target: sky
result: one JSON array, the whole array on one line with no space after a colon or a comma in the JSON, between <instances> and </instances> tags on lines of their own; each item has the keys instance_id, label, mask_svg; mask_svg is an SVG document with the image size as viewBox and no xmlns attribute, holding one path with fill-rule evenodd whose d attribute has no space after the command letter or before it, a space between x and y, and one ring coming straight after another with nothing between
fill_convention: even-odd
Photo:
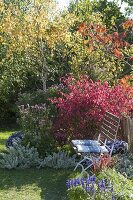
<instances>
[{"instance_id":1,"label":"sky","mask_svg":"<svg viewBox=\"0 0 133 200\"><path fill-rule=\"evenodd\" d=\"M59 2L59 7L62 8L66 6L68 6L69 2L69 0L57 0L58 4Z\"/></svg>"},{"instance_id":2,"label":"sky","mask_svg":"<svg viewBox=\"0 0 133 200\"><path fill-rule=\"evenodd\" d=\"M61 9L68 6L70 0L57 0L57 1L59 4L59 8L61 8ZM121 8L122 13L123 12L126 5L126 3L123 3L122 7ZM108 0L111 1L113 0ZM120 1L121 0L119 0L119 1Z\"/></svg>"}]
</instances>

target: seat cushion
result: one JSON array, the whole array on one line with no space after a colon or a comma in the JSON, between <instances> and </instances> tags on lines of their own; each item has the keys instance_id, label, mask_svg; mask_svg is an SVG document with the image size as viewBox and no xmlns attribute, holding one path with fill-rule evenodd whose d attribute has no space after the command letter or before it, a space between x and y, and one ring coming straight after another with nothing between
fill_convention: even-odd
<instances>
[{"instance_id":1,"label":"seat cushion","mask_svg":"<svg viewBox=\"0 0 133 200\"><path fill-rule=\"evenodd\" d=\"M89 146L94 145L98 146L96 145L100 145L100 143L96 140L72 140L72 144L75 146L80 145Z\"/></svg>"},{"instance_id":2,"label":"seat cushion","mask_svg":"<svg viewBox=\"0 0 133 200\"><path fill-rule=\"evenodd\" d=\"M112 147L112 145L114 145L113 150L113 152L111 153L116 154L120 152L122 153L123 151L123 153L128 150L128 143L124 142L126 141L118 140L114 141L116 142L107 141L106 145L111 149Z\"/></svg>"},{"instance_id":3,"label":"seat cushion","mask_svg":"<svg viewBox=\"0 0 133 200\"><path fill-rule=\"evenodd\" d=\"M109 152L106 148L105 146L94 145L92 146L78 145L76 145L78 153L109 153Z\"/></svg>"}]
</instances>

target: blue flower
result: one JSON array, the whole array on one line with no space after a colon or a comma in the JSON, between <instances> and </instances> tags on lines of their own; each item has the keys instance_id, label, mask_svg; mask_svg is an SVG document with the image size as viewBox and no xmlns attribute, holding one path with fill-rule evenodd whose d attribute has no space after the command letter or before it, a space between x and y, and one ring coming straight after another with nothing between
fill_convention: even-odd
<instances>
[{"instance_id":1,"label":"blue flower","mask_svg":"<svg viewBox=\"0 0 133 200\"><path fill-rule=\"evenodd\" d=\"M73 184L75 185L73 186L77 186L81 184L79 179L74 179Z\"/></svg>"},{"instance_id":2,"label":"blue flower","mask_svg":"<svg viewBox=\"0 0 133 200\"><path fill-rule=\"evenodd\" d=\"M66 183L66 185L68 189L72 187L72 181L71 180L67 180Z\"/></svg>"},{"instance_id":3,"label":"blue flower","mask_svg":"<svg viewBox=\"0 0 133 200\"><path fill-rule=\"evenodd\" d=\"M96 181L96 176L94 175L90 177L90 180L94 182Z\"/></svg>"},{"instance_id":4,"label":"blue flower","mask_svg":"<svg viewBox=\"0 0 133 200\"><path fill-rule=\"evenodd\" d=\"M86 180L88 179L84 178L81 178L81 184L84 189L86 182Z\"/></svg>"},{"instance_id":5,"label":"blue flower","mask_svg":"<svg viewBox=\"0 0 133 200\"><path fill-rule=\"evenodd\" d=\"M100 181L98 181L98 186L99 190L105 191L106 189L106 187L104 178Z\"/></svg>"},{"instance_id":6,"label":"blue flower","mask_svg":"<svg viewBox=\"0 0 133 200\"><path fill-rule=\"evenodd\" d=\"M111 200L115 200L115 199L113 194Z\"/></svg>"},{"instance_id":7,"label":"blue flower","mask_svg":"<svg viewBox=\"0 0 133 200\"><path fill-rule=\"evenodd\" d=\"M22 132L17 132L13 133L7 140L6 143L6 147L9 148L13 146L13 142L19 140L19 141L23 139L23 136Z\"/></svg>"}]
</instances>

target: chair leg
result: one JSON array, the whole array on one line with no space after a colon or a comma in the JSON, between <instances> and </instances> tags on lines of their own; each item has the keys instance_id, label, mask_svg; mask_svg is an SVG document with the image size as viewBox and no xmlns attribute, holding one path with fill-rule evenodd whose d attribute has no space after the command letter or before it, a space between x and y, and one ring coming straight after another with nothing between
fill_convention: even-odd
<instances>
[{"instance_id":1,"label":"chair leg","mask_svg":"<svg viewBox=\"0 0 133 200\"><path fill-rule=\"evenodd\" d=\"M92 165L93 167L93 163L91 164L82 170L81 175L85 172L88 174L87 172L87 168L88 170Z\"/></svg>"},{"instance_id":2,"label":"chair leg","mask_svg":"<svg viewBox=\"0 0 133 200\"><path fill-rule=\"evenodd\" d=\"M77 164L75 168L74 167L74 172L76 170L78 166L82 166L81 167L84 165L80 164L87 159L85 158L83 159L79 162Z\"/></svg>"},{"instance_id":3,"label":"chair leg","mask_svg":"<svg viewBox=\"0 0 133 200\"><path fill-rule=\"evenodd\" d=\"M82 172L80 173L82 173L92 166L93 165L93 160L91 158L85 157L84 156L84 160L83 158L79 163L78 162L75 168L74 167L74 172L76 170L78 166L81 166L82 168ZM88 166L86 168L82 165L84 164L80 164L84 161L86 160L91 161L92 163Z\"/></svg>"}]
</instances>

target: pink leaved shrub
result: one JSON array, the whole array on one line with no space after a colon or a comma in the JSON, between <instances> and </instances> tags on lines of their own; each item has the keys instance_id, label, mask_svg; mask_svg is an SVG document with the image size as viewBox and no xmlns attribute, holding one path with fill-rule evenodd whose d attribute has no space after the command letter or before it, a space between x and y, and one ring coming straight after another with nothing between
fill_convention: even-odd
<instances>
[{"instance_id":1,"label":"pink leaved shrub","mask_svg":"<svg viewBox=\"0 0 133 200\"><path fill-rule=\"evenodd\" d=\"M67 87L68 91L67 93L61 93L61 97L51 100L56 106L58 109L58 114L54 121L53 126L53 134L57 141L61 144L71 141L71 139L92 139L96 133L99 129L101 120L102 120L106 110L120 117L127 112L132 109L133 105L133 100L131 96L131 90L126 90L123 86L119 85L113 86L115 87L110 87L107 82L101 83L100 81L94 82L86 77L81 77L80 80L76 80L71 76L70 76L63 80L63 84Z\"/></svg>"}]
</instances>

